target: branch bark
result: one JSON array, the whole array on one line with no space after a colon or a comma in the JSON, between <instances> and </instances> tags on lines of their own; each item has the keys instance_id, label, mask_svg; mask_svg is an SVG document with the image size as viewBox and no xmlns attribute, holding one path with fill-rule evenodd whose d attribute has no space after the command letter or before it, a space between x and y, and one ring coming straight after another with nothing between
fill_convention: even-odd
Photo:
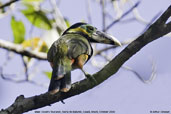
<instances>
[{"instance_id":1,"label":"branch bark","mask_svg":"<svg viewBox=\"0 0 171 114\"><path fill-rule=\"evenodd\" d=\"M24 98L23 94L18 97L17 98L13 104L6 109L0 111L0 114L21 114L21 113L40 108L57 102L63 99L66 99L71 97L82 93L98 85L117 72L122 65L131 57L135 54L146 45L151 42L165 35L170 32L171 32L171 21L166 24L166 22L171 15L171 5L160 17L157 21L148 28L145 33L144 33L131 43L122 51L100 71L91 76L97 80L97 83L94 82L90 79L85 79L80 81L73 84L72 83L72 87L70 91L66 93L62 93L60 92L54 95L50 95L49 93L45 93L37 96L33 96L28 98Z\"/></svg>"},{"instance_id":2,"label":"branch bark","mask_svg":"<svg viewBox=\"0 0 171 114\"><path fill-rule=\"evenodd\" d=\"M8 41L2 40L0 38L0 48L3 48L9 51L12 51L21 55L22 55L35 58L42 60L47 60L47 54L45 53L34 51L28 50L24 48L20 45L12 43Z\"/></svg>"}]
</instances>

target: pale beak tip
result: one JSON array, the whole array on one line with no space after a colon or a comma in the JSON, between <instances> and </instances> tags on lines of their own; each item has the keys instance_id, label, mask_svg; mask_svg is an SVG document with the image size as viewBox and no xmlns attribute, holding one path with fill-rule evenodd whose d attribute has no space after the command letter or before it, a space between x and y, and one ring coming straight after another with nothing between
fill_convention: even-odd
<instances>
[{"instance_id":1,"label":"pale beak tip","mask_svg":"<svg viewBox=\"0 0 171 114\"><path fill-rule=\"evenodd\" d=\"M115 45L122 47L122 45L119 40L118 40L114 37L112 35L113 42L114 40Z\"/></svg>"},{"instance_id":2,"label":"pale beak tip","mask_svg":"<svg viewBox=\"0 0 171 114\"><path fill-rule=\"evenodd\" d=\"M114 43L116 43L116 45L117 45L121 47L122 47L122 45L119 41Z\"/></svg>"}]
</instances>

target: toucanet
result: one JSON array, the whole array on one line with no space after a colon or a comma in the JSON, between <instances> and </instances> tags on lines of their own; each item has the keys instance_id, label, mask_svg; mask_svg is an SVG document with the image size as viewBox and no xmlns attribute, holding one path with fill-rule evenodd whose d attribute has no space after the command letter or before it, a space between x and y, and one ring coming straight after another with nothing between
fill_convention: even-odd
<instances>
[{"instance_id":1,"label":"toucanet","mask_svg":"<svg viewBox=\"0 0 171 114\"><path fill-rule=\"evenodd\" d=\"M83 74L88 75L84 72L83 68L83 65L90 59L93 53L93 49L92 48L91 43L98 43L109 44L119 46L121 46L121 44L116 38L101 31L97 30L97 28L89 24L80 22L73 25L64 31L64 32L60 37L60 38L53 43L48 52L47 58L52 68L52 75L48 91L52 94L54 94L60 91L63 92L67 92L70 90L71 86L71 71L75 69L80 69L85 73Z\"/></svg>"}]
</instances>

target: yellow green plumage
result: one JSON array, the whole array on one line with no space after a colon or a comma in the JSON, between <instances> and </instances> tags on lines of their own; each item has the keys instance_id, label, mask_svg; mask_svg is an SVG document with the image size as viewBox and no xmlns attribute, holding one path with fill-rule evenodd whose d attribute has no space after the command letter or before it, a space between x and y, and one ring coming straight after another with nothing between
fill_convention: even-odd
<instances>
[{"instance_id":1,"label":"yellow green plumage","mask_svg":"<svg viewBox=\"0 0 171 114\"><path fill-rule=\"evenodd\" d=\"M92 42L95 43L103 43L107 44L120 45L120 42L113 37L106 34L97 30L96 28L88 24L84 23L76 23L66 30L58 40L54 42L48 52L47 58L51 65L53 70L52 72L52 76L48 92L49 91L53 94L58 92L59 91L66 92L70 90L71 86L71 71L78 68L82 70L83 66L90 58L92 56L93 50L90 43Z\"/></svg>"}]
</instances>

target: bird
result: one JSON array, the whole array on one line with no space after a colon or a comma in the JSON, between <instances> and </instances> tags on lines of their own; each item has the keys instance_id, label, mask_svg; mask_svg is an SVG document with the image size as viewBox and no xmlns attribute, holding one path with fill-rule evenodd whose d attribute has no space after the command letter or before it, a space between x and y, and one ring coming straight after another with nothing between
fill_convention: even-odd
<instances>
[{"instance_id":1,"label":"bird","mask_svg":"<svg viewBox=\"0 0 171 114\"><path fill-rule=\"evenodd\" d=\"M91 43L98 43L109 44L119 46L121 46L121 43L114 37L101 31L100 31L95 27L87 23L79 22L74 24L64 31L60 38L55 41L51 46L47 54L47 59L50 64L52 68L52 73L51 80L49 86L48 92L50 92L50 94L54 94L59 92L59 91L63 92L67 92L70 90L71 86L71 71L77 69L78 69L82 70L86 77L89 78L90 75L84 71L83 67L92 56L93 54L93 49L91 45Z\"/></svg>"}]
</instances>

